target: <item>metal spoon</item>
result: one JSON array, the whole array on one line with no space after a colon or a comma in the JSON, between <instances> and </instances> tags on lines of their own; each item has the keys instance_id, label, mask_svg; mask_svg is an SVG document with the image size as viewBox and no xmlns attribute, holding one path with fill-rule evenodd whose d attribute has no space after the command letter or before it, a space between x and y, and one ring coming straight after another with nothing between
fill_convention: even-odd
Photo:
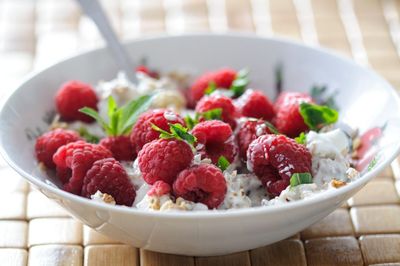
<instances>
[{"instance_id":1,"label":"metal spoon","mask_svg":"<svg viewBox=\"0 0 400 266\"><path fill-rule=\"evenodd\" d=\"M90 17L97 27L106 42L109 49L112 54L115 61L120 69L125 72L126 75L131 82L136 82L136 77L134 71L134 65L125 49L119 41L117 36L113 30L101 6L97 0L77 0L81 7L88 17Z\"/></svg>"}]
</instances>

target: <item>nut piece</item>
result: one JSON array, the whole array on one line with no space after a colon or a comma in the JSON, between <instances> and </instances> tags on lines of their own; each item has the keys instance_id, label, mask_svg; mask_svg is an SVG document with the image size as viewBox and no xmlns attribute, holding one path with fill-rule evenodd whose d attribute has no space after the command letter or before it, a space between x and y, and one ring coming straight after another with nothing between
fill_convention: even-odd
<instances>
[{"instance_id":1,"label":"nut piece","mask_svg":"<svg viewBox=\"0 0 400 266\"><path fill-rule=\"evenodd\" d=\"M331 183L333 187L338 188L339 188L346 185L347 183L343 181L335 179L333 179Z\"/></svg>"},{"instance_id":2,"label":"nut piece","mask_svg":"<svg viewBox=\"0 0 400 266\"><path fill-rule=\"evenodd\" d=\"M116 204L115 199L110 195L106 193L104 193L102 198L103 202L114 205Z\"/></svg>"}]
</instances>

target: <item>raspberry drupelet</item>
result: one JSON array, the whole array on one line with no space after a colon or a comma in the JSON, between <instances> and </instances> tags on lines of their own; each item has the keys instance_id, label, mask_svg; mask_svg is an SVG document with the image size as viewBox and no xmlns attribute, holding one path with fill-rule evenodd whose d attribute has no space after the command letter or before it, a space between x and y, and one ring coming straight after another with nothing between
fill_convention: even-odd
<instances>
[{"instance_id":1,"label":"raspberry drupelet","mask_svg":"<svg viewBox=\"0 0 400 266\"><path fill-rule=\"evenodd\" d=\"M187 200L195 202L199 202L207 205L209 209L217 208L224 200L227 189L226 181L223 174L219 168L211 164L202 164L196 165L182 171L178 176L173 185L173 192L176 197L181 197Z\"/></svg>"},{"instance_id":2,"label":"raspberry drupelet","mask_svg":"<svg viewBox=\"0 0 400 266\"><path fill-rule=\"evenodd\" d=\"M172 111L164 109L154 109L141 114L136 123L133 127L130 137L131 142L137 153L140 151L145 144L150 142L159 138L160 133L152 128L152 124L153 124L162 129L168 131L169 129L169 124L175 124L177 123L185 126L184 120L176 113Z\"/></svg>"},{"instance_id":3,"label":"raspberry drupelet","mask_svg":"<svg viewBox=\"0 0 400 266\"><path fill-rule=\"evenodd\" d=\"M89 198L98 191L111 195L115 200L117 204L121 205L132 206L136 195L135 189L122 165L113 158L107 158L105 159L97 160L87 172L83 180L82 192L81 196Z\"/></svg>"},{"instance_id":4,"label":"raspberry drupelet","mask_svg":"<svg viewBox=\"0 0 400 266\"><path fill-rule=\"evenodd\" d=\"M78 141L69 143L59 148L52 158L57 168L57 175L64 184L64 190L75 194L80 195L82 190L83 180L87 172L92 166L95 161L106 158L112 157L111 152L102 146L81 141Z\"/></svg>"},{"instance_id":5,"label":"raspberry drupelet","mask_svg":"<svg viewBox=\"0 0 400 266\"><path fill-rule=\"evenodd\" d=\"M192 149L187 142L172 138L170 139L158 139L148 143L141 149L138 155L138 162L140 170L146 183L150 184L154 184L156 181L161 180L169 184L172 184L176 178L179 172L188 167L192 161L194 156Z\"/></svg>"},{"instance_id":6,"label":"raspberry drupelet","mask_svg":"<svg viewBox=\"0 0 400 266\"><path fill-rule=\"evenodd\" d=\"M93 88L88 84L78 81L69 81L61 86L56 95L55 100L57 110L63 120L68 121L74 121L79 120L85 122L93 122L94 119L78 110L84 107L89 107L97 110L98 98Z\"/></svg>"},{"instance_id":7,"label":"raspberry drupelet","mask_svg":"<svg viewBox=\"0 0 400 266\"><path fill-rule=\"evenodd\" d=\"M208 120L210 121L205 121L198 124L193 128L192 133L197 139L197 145L201 147L198 150L202 157L211 159L214 164L217 164L220 156L224 156L231 164L233 162L237 153L237 148L234 141L233 133L231 128L228 124L218 120Z\"/></svg>"},{"instance_id":8,"label":"raspberry drupelet","mask_svg":"<svg viewBox=\"0 0 400 266\"><path fill-rule=\"evenodd\" d=\"M59 128L51 131L47 132L42 135L36 140L35 147L35 151L38 161L43 163L46 167L53 170L56 166L53 161L53 156L56 152L58 148L62 146L71 142L74 142L80 139L80 137L76 131L68 130Z\"/></svg>"},{"instance_id":9,"label":"raspberry drupelet","mask_svg":"<svg viewBox=\"0 0 400 266\"><path fill-rule=\"evenodd\" d=\"M172 190L170 185L167 183L161 180L159 180L155 182L147 193L148 196L151 196L160 197L164 195L169 194L171 191Z\"/></svg>"}]
</instances>

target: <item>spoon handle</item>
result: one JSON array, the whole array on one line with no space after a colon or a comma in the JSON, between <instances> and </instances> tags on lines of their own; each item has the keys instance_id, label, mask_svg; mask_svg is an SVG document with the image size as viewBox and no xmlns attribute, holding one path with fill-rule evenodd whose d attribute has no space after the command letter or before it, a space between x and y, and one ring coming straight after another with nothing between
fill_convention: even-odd
<instances>
[{"instance_id":1,"label":"spoon handle","mask_svg":"<svg viewBox=\"0 0 400 266\"><path fill-rule=\"evenodd\" d=\"M134 71L134 65L131 60L127 52L124 48L119 41L117 36L113 30L101 6L97 0L77 0L88 17L90 17L95 24L105 40L119 68L124 71L128 78L132 82L136 82L136 77Z\"/></svg>"}]
</instances>

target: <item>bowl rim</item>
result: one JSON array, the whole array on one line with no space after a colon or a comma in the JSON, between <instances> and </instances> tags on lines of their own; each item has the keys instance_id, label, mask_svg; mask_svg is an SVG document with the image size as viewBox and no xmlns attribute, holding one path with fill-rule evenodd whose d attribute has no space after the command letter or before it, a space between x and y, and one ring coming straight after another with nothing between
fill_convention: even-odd
<instances>
[{"instance_id":1,"label":"bowl rim","mask_svg":"<svg viewBox=\"0 0 400 266\"><path fill-rule=\"evenodd\" d=\"M273 213L282 212L301 207L307 207L319 202L326 201L345 194L351 190L356 189L361 189L363 185L386 168L400 153L400 141L396 143L394 151L386 160L379 164L356 180L338 189L324 191L311 197L291 202L287 204L267 206L259 206L240 209L198 211L189 212L178 211L164 212L143 210L125 206L105 204L67 192L59 188L38 179L18 166L9 156L4 147L0 138L0 153L9 166L26 179L42 190L46 190L60 197L79 204L100 209L104 211L119 212L135 215L157 218L196 219L218 219L230 217L240 217L248 215L266 214ZM382 83L385 90L394 98L398 108L400 109L400 99L396 91L391 84L387 82L384 78L369 68L363 66L348 58L329 49L317 46L307 46L299 41L283 37L269 37L261 36L251 33L231 33L193 33L169 35L164 34L162 35L149 36L124 42L124 45L128 46L132 44L150 41L162 41L166 39L183 38L217 38L248 39L263 40L269 42L273 42L297 47L302 49L313 50L319 53L332 57L344 63L358 68L362 68L367 74L372 76ZM44 68L31 72L8 93L4 95L0 105L0 115L4 112L10 98L24 85L29 82L36 76L58 65L88 54L102 52L108 48L103 46L92 50L80 52L62 59Z\"/></svg>"}]
</instances>

